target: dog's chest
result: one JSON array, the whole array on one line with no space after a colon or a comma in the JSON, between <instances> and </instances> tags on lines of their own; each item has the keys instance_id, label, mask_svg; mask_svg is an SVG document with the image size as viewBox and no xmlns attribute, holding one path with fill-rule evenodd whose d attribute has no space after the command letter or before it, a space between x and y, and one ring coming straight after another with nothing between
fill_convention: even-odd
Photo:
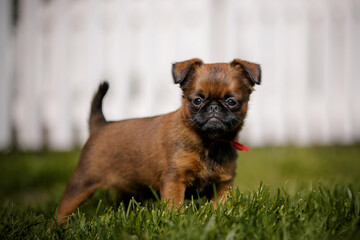
<instances>
[{"instance_id":1,"label":"dog's chest","mask_svg":"<svg viewBox=\"0 0 360 240\"><path fill-rule=\"evenodd\" d=\"M212 188L213 184L232 180L235 174L236 161L236 153L233 148L224 146L220 148L217 146L212 146L212 148L204 148L200 153L188 152L185 151L178 154L173 169L176 173L177 180L185 183L187 187L194 188L200 192L210 187Z\"/></svg>"},{"instance_id":2,"label":"dog's chest","mask_svg":"<svg viewBox=\"0 0 360 240\"><path fill-rule=\"evenodd\" d=\"M204 165L202 165L201 170L197 172L194 172L193 176L188 180L190 180L187 185L186 192L185 194L188 199L191 195L196 196L199 194L201 196L205 196L208 198L212 197L214 187L216 187L217 183L232 180L233 176L232 172L228 169L214 162L204 162Z\"/></svg>"},{"instance_id":3,"label":"dog's chest","mask_svg":"<svg viewBox=\"0 0 360 240\"><path fill-rule=\"evenodd\" d=\"M205 152L198 157L200 157L197 163L197 167L194 169L198 169L198 171L194 172L193 178L190 184L191 185L199 189L203 189L212 184L231 180L234 175L234 169L235 164L236 154L234 156L230 156L229 153L221 155L219 152L203 151Z\"/></svg>"}]
</instances>

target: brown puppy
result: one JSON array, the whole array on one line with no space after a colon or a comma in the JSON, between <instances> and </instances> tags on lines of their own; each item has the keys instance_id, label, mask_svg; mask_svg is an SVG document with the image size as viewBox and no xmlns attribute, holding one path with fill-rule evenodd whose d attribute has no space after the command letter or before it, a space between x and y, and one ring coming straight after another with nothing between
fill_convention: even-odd
<instances>
[{"instance_id":1,"label":"brown puppy","mask_svg":"<svg viewBox=\"0 0 360 240\"><path fill-rule=\"evenodd\" d=\"M246 114L249 98L255 84L260 84L261 78L260 65L236 59L229 63L204 64L201 59L192 59L187 61L174 63L172 67L172 73L175 83L180 85L183 92L181 107L174 112L159 116L112 122L105 121L102 111L102 100L108 89L108 83L101 84L92 102L90 118L90 136L82 151L78 165L66 188L58 210L58 223L62 222L71 213L98 188L116 188L124 201L133 196L139 200L143 200L151 196L150 187L159 193L161 197L177 204L181 203L186 195L196 194L196 191L210 199L213 197L213 184L220 200L228 188L232 185L235 174L237 153L231 142L236 138L243 125Z\"/></svg>"}]
</instances>

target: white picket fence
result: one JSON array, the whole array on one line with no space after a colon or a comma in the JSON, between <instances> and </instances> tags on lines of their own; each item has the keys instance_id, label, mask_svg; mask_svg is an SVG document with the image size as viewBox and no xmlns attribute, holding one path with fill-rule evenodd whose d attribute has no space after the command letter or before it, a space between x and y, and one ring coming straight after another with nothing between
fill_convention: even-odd
<instances>
[{"instance_id":1,"label":"white picket fence","mask_svg":"<svg viewBox=\"0 0 360 240\"><path fill-rule=\"evenodd\" d=\"M11 24L11 0L1 0L0 5L0 150L16 142L22 149L39 149L45 146L55 149L65 150L84 143L88 135L87 122L91 97L101 79L109 79L111 88L104 102L104 111L107 118L112 120L151 115L168 112L179 107L181 91L172 82L170 71L171 63L199 56L206 62L228 62L235 58L241 58L261 64L263 71L263 84L257 87L252 97L246 125L241 135L241 141L253 146L293 144L309 145L318 144L349 143L360 140L360 0L170 0L76 0L33 0L19 1L19 17L16 27Z\"/></svg>"}]
</instances>

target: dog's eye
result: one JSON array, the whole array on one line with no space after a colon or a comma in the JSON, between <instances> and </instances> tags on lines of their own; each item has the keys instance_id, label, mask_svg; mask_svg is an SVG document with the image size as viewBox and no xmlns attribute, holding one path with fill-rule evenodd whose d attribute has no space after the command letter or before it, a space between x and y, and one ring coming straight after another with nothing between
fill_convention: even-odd
<instances>
[{"instance_id":1,"label":"dog's eye","mask_svg":"<svg viewBox=\"0 0 360 240\"><path fill-rule=\"evenodd\" d=\"M198 97L198 98L193 99L192 103L196 106L200 106L203 101L202 99Z\"/></svg>"},{"instance_id":2,"label":"dog's eye","mask_svg":"<svg viewBox=\"0 0 360 240\"><path fill-rule=\"evenodd\" d=\"M226 100L226 102L228 105L228 106L232 107L236 106L238 102L234 99L230 98Z\"/></svg>"}]
</instances>

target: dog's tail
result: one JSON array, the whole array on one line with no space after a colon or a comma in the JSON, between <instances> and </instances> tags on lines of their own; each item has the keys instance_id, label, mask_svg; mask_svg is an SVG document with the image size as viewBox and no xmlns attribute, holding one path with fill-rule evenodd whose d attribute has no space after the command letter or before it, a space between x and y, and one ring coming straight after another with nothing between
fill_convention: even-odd
<instances>
[{"instance_id":1,"label":"dog's tail","mask_svg":"<svg viewBox=\"0 0 360 240\"><path fill-rule=\"evenodd\" d=\"M107 81L103 81L99 86L97 91L92 100L91 106L91 110L89 120L89 127L90 135L91 135L100 127L107 123L107 122L103 114L102 107L102 101L109 88L109 85Z\"/></svg>"}]
</instances>

